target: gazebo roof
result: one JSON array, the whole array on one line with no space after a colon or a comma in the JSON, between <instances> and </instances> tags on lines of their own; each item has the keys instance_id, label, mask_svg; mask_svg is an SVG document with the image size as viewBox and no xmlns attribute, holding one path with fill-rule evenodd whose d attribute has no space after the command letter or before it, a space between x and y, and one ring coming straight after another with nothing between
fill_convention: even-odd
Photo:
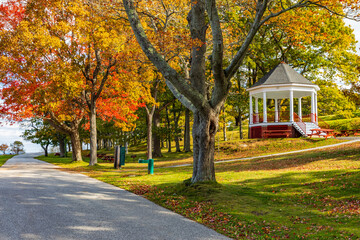
<instances>
[{"instance_id":1,"label":"gazebo roof","mask_svg":"<svg viewBox=\"0 0 360 240\"><path fill-rule=\"evenodd\" d=\"M281 63L278 65L265 75L257 82L250 88L252 88L257 87L261 85L270 85L291 84L296 84L311 85L315 85L293 69L288 64L284 63Z\"/></svg>"}]
</instances>

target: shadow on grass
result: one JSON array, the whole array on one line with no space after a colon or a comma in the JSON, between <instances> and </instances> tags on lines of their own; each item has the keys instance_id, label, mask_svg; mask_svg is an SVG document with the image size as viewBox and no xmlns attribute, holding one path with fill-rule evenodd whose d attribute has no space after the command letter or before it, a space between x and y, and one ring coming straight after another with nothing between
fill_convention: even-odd
<instances>
[{"instance_id":1,"label":"shadow on grass","mask_svg":"<svg viewBox=\"0 0 360 240\"><path fill-rule=\"evenodd\" d=\"M329 151L328 149L323 150L319 150L312 152L302 153L301 155L297 154L287 155L283 156L275 157L262 158L253 160L247 160L229 163L220 164L216 165L216 172L227 172L232 171L236 172L243 171L249 171L272 170L279 170L283 169L299 167L318 161L325 161L334 162L340 160L353 161L358 162L360 158L360 153L357 149L353 148L344 148L342 149L333 150Z\"/></svg>"},{"instance_id":2,"label":"shadow on grass","mask_svg":"<svg viewBox=\"0 0 360 240\"><path fill-rule=\"evenodd\" d=\"M173 184L159 184L155 186L159 189L169 189L163 193L170 197L175 196L184 196L190 200L208 202L220 212L230 213L235 218L234 222L241 221L247 224L254 223L261 225L266 222L271 229L283 228L283 237L290 233L299 236L311 236L317 238L327 237L327 239L340 235L358 237L360 236L358 225L360 218L360 189L360 171L338 170L330 171L294 172L273 175L269 177L248 179L241 181L221 184L215 183L206 183L191 185L185 183ZM265 231L262 227L260 231Z\"/></svg>"}]
</instances>

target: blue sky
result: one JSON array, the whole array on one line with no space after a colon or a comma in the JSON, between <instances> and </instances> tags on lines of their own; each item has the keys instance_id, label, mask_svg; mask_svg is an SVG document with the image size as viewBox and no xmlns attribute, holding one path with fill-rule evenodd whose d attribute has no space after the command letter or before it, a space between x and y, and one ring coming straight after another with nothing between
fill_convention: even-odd
<instances>
[{"instance_id":1,"label":"blue sky","mask_svg":"<svg viewBox=\"0 0 360 240\"><path fill-rule=\"evenodd\" d=\"M9 125L5 125L3 124L0 128L0 144L5 143L9 145L13 142L17 140L21 141L24 143L26 152L42 152L42 148L38 145L30 142L24 141L20 136L24 130L24 129L21 128L19 124L15 124L11 126ZM359 52L360 44L360 23L358 22L353 21L349 20L345 20L347 24L350 24L354 30L354 33L357 41L358 41L357 45L357 49ZM1 3L2 0L0 0Z\"/></svg>"}]
</instances>

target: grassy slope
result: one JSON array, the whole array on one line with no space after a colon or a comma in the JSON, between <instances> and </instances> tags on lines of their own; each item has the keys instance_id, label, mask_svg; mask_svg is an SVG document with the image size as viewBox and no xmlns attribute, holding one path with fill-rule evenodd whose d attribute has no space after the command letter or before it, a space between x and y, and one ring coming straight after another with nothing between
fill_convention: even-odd
<instances>
[{"instance_id":1,"label":"grassy slope","mask_svg":"<svg viewBox=\"0 0 360 240\"><path fill-rule=\"evenodd\" d=\"M285 139L280 138L276 139L256 139L234 140L225 142L223 141L216 143L215 152L215 160L218 161L229 159L251 157L291 151L329 145L344 142L343 140L318 138L313 139L305 138L289 138ZM157 167L164 167L179 164L187 164L192 163L192 152L185 153L183 152L178 153L174 152L169 153L163 150L163 157L159 158L154 158ZM126 162L137 162L138 159L146 159L145 145L144 147L140 148L131 149L129 153L126 157ZM106 153L113 156L113 151L101 151L101 153ZM87 155L89 151L84 151L83 155ZM131 155L136 155L136 158L132 159ZM173 161L176 160L176 163Z\"/></svg>"},{"instance_id":2,"label":"grassy slope","mask_svg":"<svg viewBox=\"0 0 360 240\"><path fill-rule=\"evenodd\" d=\"M13 155L0 155L0 166L1 166L9 159L13 157Z\"/></svg>"},{"instance_id":3,"label":"grassy slope","mask_svg":"<svg viewBox=\"0 0 360 240\"><path fill-rule=\"evenodd\" d=\"M267 239L285 238L296 239L302 238L311 239L358 239L360 235L358 224L360 220L360 155L359 151L360 143L346 146L314 152L270 158L236 162L216 165L217 179L219 184L201 184L193 186L188 186L182 181L191 177L192 167L155 169L155 176L147 175L145 164L127 163L123 169L119 170L112 169L110 164L101 164L89 168L86 163L70 163L70 159L63 159L56 157L40 158L66 168L70 171L78 171L98 179L131 191L210 227L233 238ZM286 148L288 139L280 140ZM182 160L172 162L176 164ZM267 151L276 151L268 148Z\"/></svg>"}]
</instances>

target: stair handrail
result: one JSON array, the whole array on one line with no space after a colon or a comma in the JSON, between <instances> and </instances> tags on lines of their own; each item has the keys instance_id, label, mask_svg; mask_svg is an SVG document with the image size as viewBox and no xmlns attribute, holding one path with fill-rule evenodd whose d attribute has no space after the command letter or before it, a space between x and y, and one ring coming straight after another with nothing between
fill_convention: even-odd
<instances>
[{"instance_id":1,"label":"stair handrail","mask_svg":"<svg viewBox=\"0 0 360 240\"><path fill-rule=\"evenodd\" d=\"M294 114L294 121L303 132L306 136L306 125L299 116L295 113Z\"/></svg>"},{"instance_id":2,"label":"stair handrail","mask_svg":"<svg viewBox=\"0 0 360 240\"><path fill-rule=\"evenodd\" d=\"M320 121L322 125L325 125L325 128L328 129L330 128L329 124L327 123L323 120L317 116L316 115L317 119L317 124L319 127L320 124L319 123Z\"/></svg>"}]
</instances>

